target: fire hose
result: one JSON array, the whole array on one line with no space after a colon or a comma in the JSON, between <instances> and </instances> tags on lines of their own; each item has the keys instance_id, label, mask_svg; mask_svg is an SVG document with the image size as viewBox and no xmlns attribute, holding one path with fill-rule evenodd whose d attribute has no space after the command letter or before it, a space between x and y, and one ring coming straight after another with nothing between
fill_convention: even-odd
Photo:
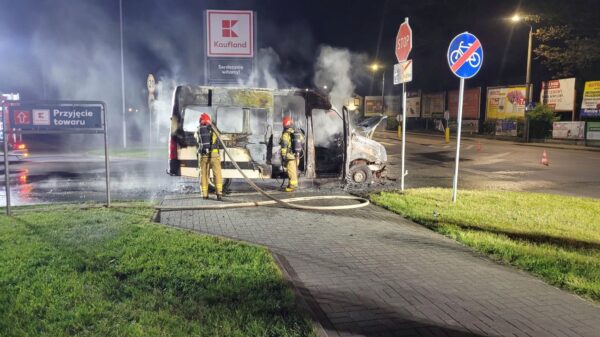
<instances>
[{"instance_id":1,"label":"fire hose","mask_svg":"<svg viewBox=\"0 0 600 337\"><path fill-rule=\"evenodd\" d=\"M208 205L190 206L155 206L156 209L161 211L194 210L223 209L232 208L255 207L268 205L279 204L285 207L294 209L320 211L353 209L356 208L364 207L370 204L369 200L361 197L346 195L328 195L300 197L287 198L279 199L266 192L258 186L249 178L245 174L228 150L224 142L221 138L218 129L211 123L212 128L216 132L217 138L223 148L226 155L230 158L231 162L249 185L255 190L270 200L257 201L238 203L224 203ZM343 200L354 200L361 203L354 204L331 206L312 206L295 204L295 202L299 202L315 200L332 200L330 199Z\"/></svg>"}]
</instances>

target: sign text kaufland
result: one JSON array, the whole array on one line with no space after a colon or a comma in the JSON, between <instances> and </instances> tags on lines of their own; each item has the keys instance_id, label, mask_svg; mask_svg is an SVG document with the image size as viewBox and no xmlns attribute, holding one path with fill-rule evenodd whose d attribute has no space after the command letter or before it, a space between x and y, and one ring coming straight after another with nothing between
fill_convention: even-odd
<instances>
[{"instance_id":1,"label":"sign text kaufland","mask_svg":"<svg viewBox=\"0 0 600 337\"><path fill-rule=\"evenodd\" d=\"M252 58L254 55L254 34L253 11L227 10L206 10L207 24L206 28L207 34L207 45L206 52L208 57L233 57L240 58L245 57Z\"/></svg>"}]
</instances>

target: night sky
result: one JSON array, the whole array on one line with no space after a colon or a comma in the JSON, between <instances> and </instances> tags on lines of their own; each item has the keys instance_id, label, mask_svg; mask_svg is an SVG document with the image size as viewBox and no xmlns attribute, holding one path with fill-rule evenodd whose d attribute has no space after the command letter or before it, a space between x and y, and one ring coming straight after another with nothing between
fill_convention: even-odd
<instances>
[{"instance_id":1,"label":"night sky","mask_svg":"<svg viewBox=\"0 0 600 337\"><path fill-rule=\"evenodd\" d=\"M536 13L585 27L598 20L600 1L516 1L512 0L496 1L479 0L447 1L420 0L416 1L385 0L353 1L245 1L123 0L125 46L126 94L128 105L143 104L146 74L151 73L178 83L203 83L204 30L202 11L209 9L249 9L258 12L258 48L271 48L280 57L276 69L279 77L291 86L311 87L314 74L313 68L319 46L324 45L345 48L387 65L387 83L392 83L391 68L395 62L394 49L395 37L399 24L408 16L413 32L413 50L410 57L414 62L413 81L408 88L427 91L450 90L458 88L458 79L451 74L446 61L446 53L450 40L457 34L467 30L476 35L482 43L485 57L482 69L476 77L467 81L467 87L524 83L528 27L522 24L516 26L504 19L516 11ZM0 24L0 92L20 92L25 99L54 98L98 99L98 96L120 94L119 21L119 0L1 0L3 20ZM379 92L378 78L374 86L370 79L357 84L357 92L362 95ZM532 76L534 84L552 76L534 59ZM398 92L399 88L388 87L389 92Z\"/></svg>"}]
</instances>

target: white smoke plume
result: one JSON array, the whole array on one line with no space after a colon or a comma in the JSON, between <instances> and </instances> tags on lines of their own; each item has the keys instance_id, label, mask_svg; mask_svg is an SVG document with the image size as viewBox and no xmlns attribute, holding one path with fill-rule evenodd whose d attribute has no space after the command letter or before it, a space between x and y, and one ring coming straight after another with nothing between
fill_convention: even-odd
<instances>
[{"instance_id":1,"label":"white smoke plume","mask_svg":"<svg viewBox=\"0 0 600 337\"><path fill-rule=\"evenodd\" d=\"M289 87L289 83L281 76L278 70L281 61L279 55L270 47L268 48L262 48L257 52L255 66L249 78L246 82L240 82L239 84L244 87L256 87L276 89Z\"/></svg>"},{"instance_id":2,"label":"white smoke plume","mask_svg":"<svg viewBox=\"0 0 600 337\"><path fill-rule=\"evenodd\" d=\"M321 46L315 65L314 85L319 89L327 87L329 91L330 100L335 110L341 113L342 108L353 95L357 83L369 77L366 72L367 55L352 53L347 49L328 46ZM313 124L315 131L315 144L324 146L334 140L335 135L342 132L343 125L340 116L336 114L317 113L313 115Z\"/></svg>"}]
</instances>

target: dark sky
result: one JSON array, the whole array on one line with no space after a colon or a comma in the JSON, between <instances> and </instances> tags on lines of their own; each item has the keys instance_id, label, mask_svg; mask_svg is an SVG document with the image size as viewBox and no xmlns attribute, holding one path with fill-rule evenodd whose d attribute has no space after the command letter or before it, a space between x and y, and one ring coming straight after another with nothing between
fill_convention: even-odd
<instances>
[{"instance_id":1,"label":"dark sky","mask_svg":"<svg viewBox=\"0 0 600 337\"><path fill-rule=\"evenodd\" d=\"M128 104L141 104L147 74L151 72L176 82L199 83L203 80L203 11L207 9L254 9L258 16L258 48L271 48L279 55L278 74L290 85L308 87L312 85L314 61L321 45L345 48L378 60L387 65L387 83L391 83L391 67L395 62L394 49L395 37L399 24L408 16L413 32L413 50L410 56L414 62L413 81L408 87L425 91L450 90L458 87L458 80L450 73L446 60L446 53L450 40L457 34L467 30L476 35L482 43L485 57L482 69L478 75L467 82L467 86L487 86L524 83L528 26L514 26L504 19L518 9L560 17L566 22L588 24L600 11L599 0L546 1L489 0L426 0L412 1L390 0L300 1L266 0L243 1L223 0L216 1L186 0L123 0L125 35L125 61ZM3 16L0 28L0 92L21 92L25 98L62 98L95 99L104 94L120 94L119 23L119 0L0 0ZM539 63L533 60L533 81L537 82L550 76ZM357 83L359 95L379 90L378 81L374 87L371 83Z\"/></svg>"}]
</instances>

